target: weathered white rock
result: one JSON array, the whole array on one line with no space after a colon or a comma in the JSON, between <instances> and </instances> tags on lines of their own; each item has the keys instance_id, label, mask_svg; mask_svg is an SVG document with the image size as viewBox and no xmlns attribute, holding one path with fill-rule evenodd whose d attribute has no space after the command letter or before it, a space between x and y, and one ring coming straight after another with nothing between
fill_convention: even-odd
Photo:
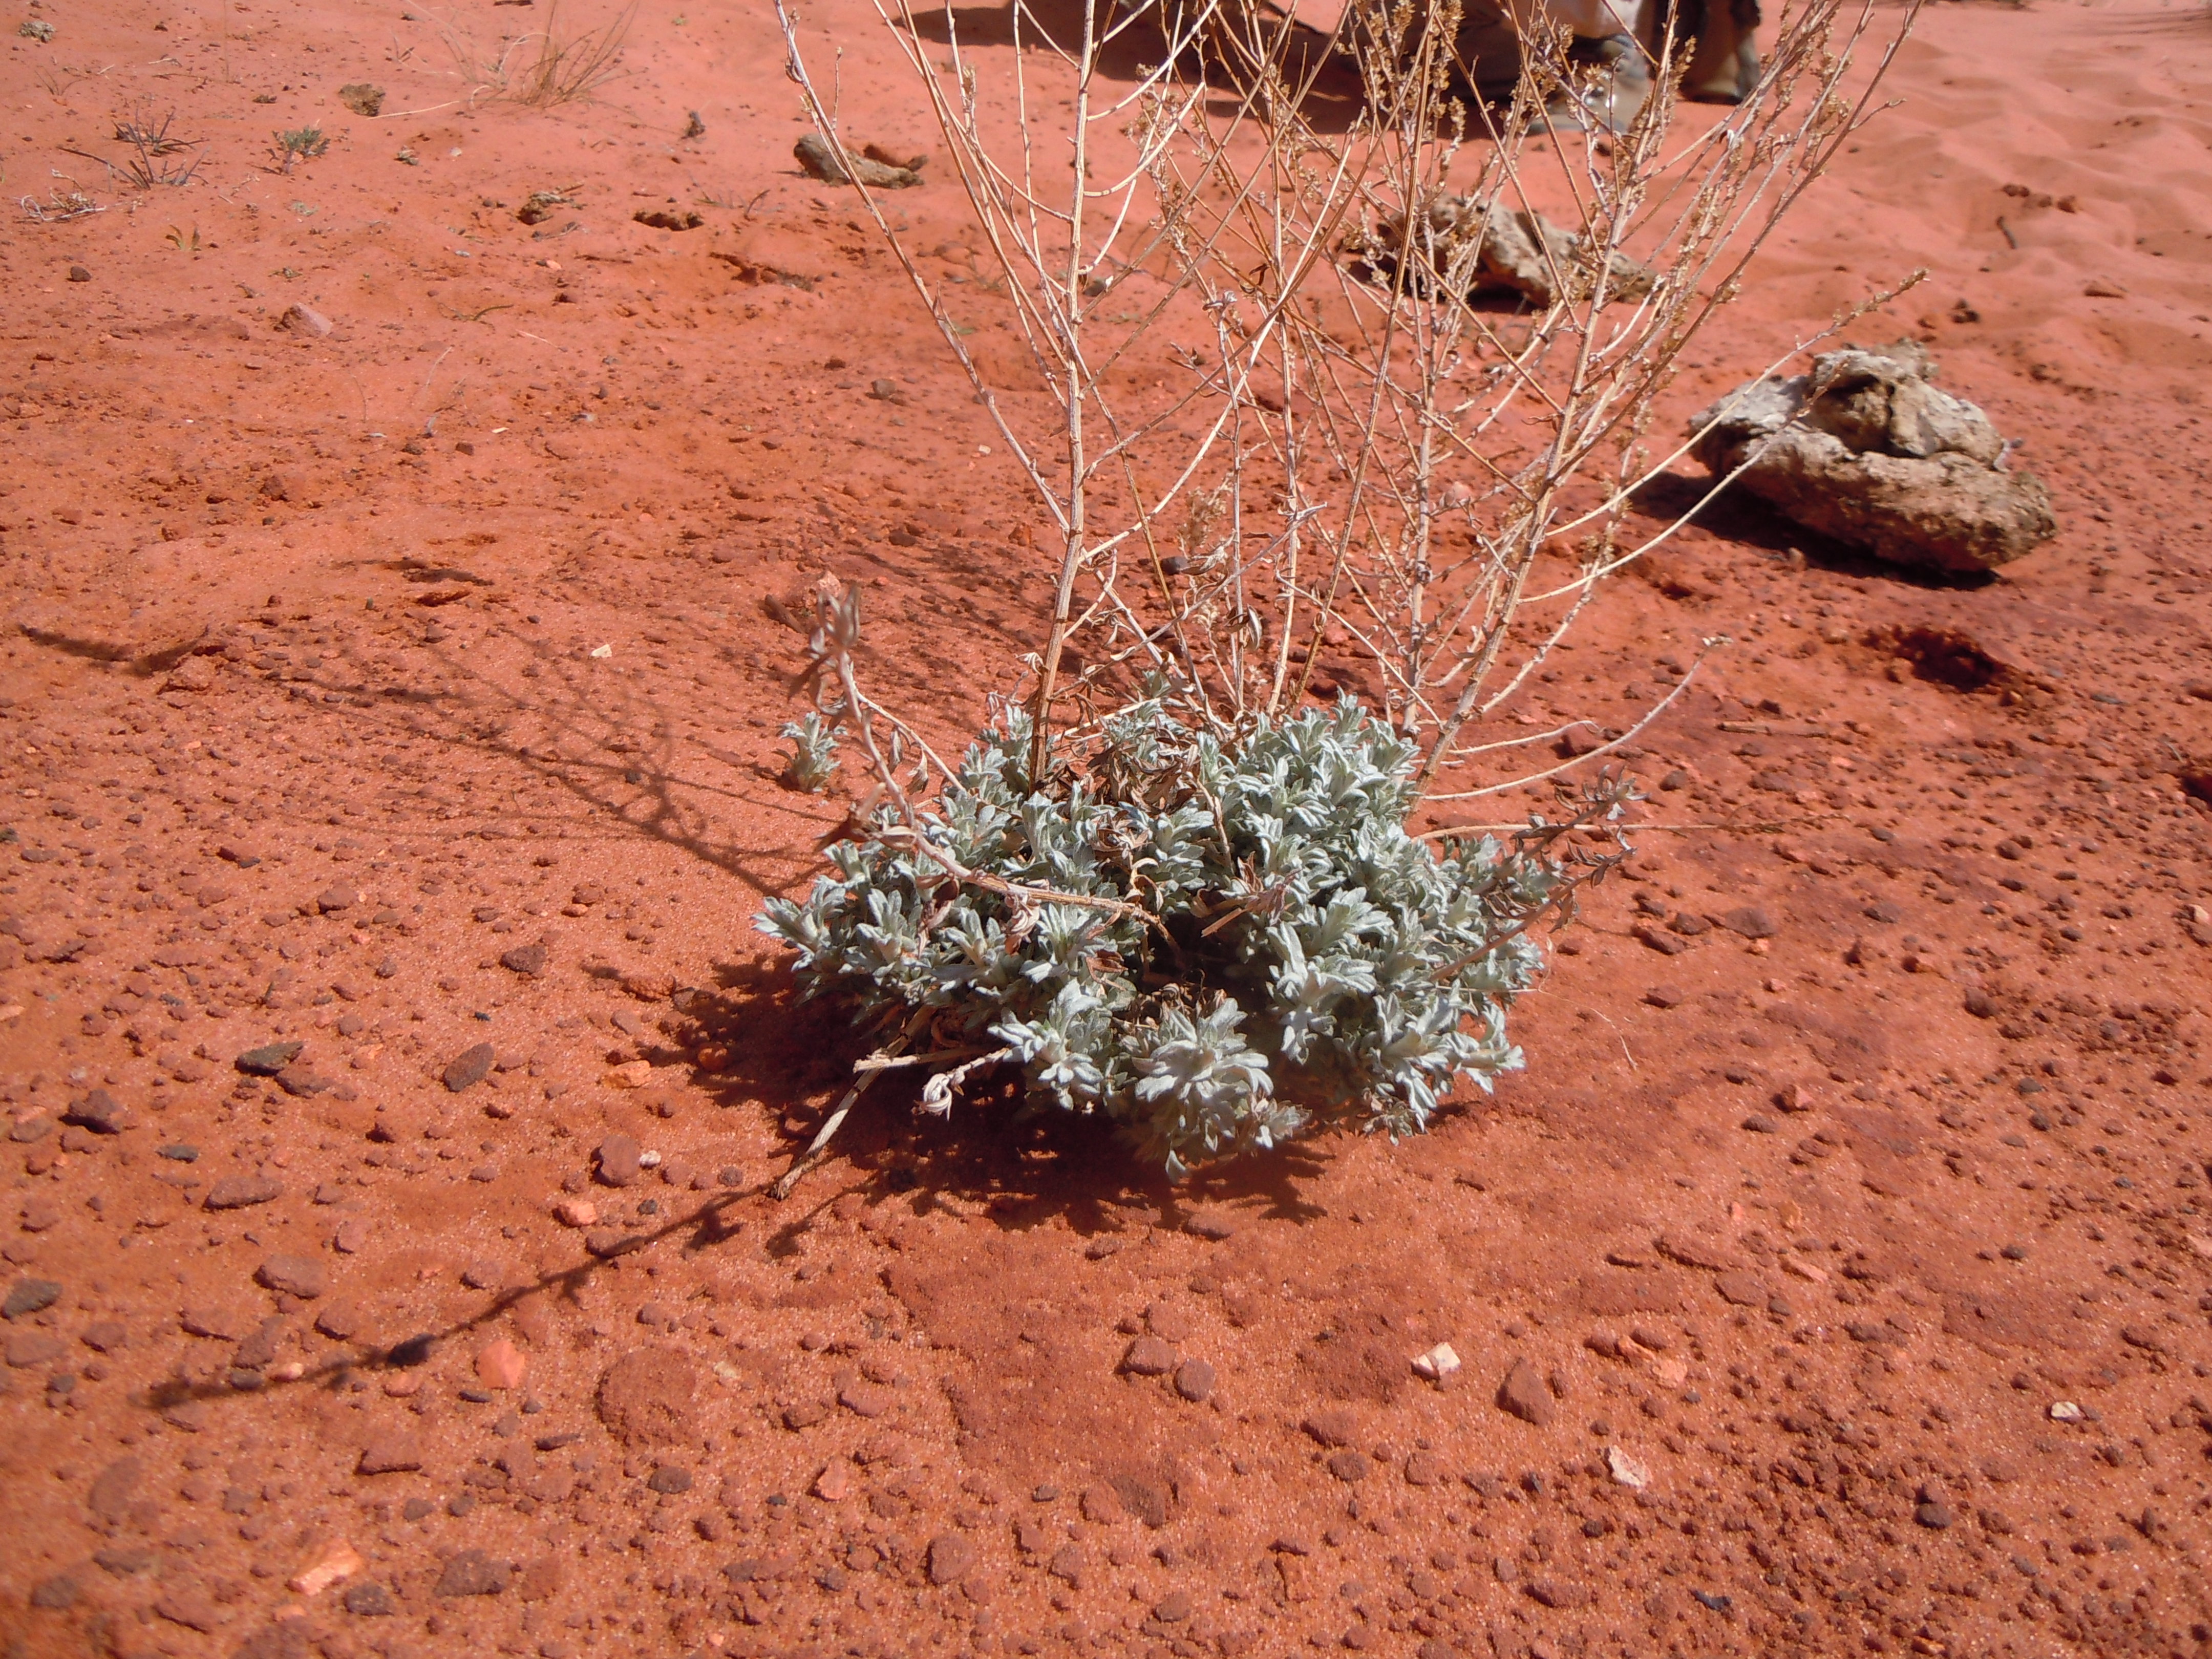
<instances>
[{"instance_id":1,"label":"weathered white rock","mask_svg":"<svg viewBox=\"0 0 2212 1659\"><path fill-rule=\"evenodd\" d=\"M1439 1381L1462 1369L1462 1360L1449 1343L1439 1342L1435 1346L1413 1358L1410 1364L1415 1374L1431 1381Z\"/></svg>"},{"instance_id":2,"label":"weathered white rock","mask_svg":"<svg viewBox=\"0 0 2212 1659\"><path fill-rule=\"evenodd\" d=\"M1385 216L1372 234L1357 237L1348 251L1381 282L1394 283L1402 264L1413 272L1413 282L1424 289L1439 278L1470 295L1505 291L1519 294L1540 308L1547 309L1563 297L1588 299L1597 276L1596 263L1585 248L1584 239L1534 212L1444 193L1432 198L1408 240L1403 216ZM1656 279L1651 269L1615 252L1606 261L1604 296L1609 301L1635 300L1650 293Z\"/></svg>"},{"instance_id":3,"label":"weathered white rock","mask_svg":"<svg viewBox=\"0 0 2212 1659\"><path fill-rule=\"evenodd\" d=\"M1844 349L1819 356L1808 374L1748 382L1696 416L1694 453L1717 477L1726 477L1800 525L1894 562L1961 573L1984 572L2022 556L2057 532L2047 490L2033 475L2008 465L2010 448L1978 405L1935 389L1936 364L1920 347L1908 340L1878 350Z\"/></svg>"}]
</instances>

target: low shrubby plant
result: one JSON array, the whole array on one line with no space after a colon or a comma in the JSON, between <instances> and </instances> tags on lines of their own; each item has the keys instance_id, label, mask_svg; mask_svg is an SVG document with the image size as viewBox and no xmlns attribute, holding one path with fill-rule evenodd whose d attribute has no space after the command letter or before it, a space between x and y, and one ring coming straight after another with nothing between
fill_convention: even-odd
<instances>
[{"instance_id":1,"label":"low shrubby plant","mask_svg":"<svg viewBox=\"0 0 2212 1659\"><path fill-rule=\"evenodd\" d=\"M276 131L272 136L273 146L282 172L289 173L298 161L319 158L327 152L329 143L327 137L319 127L310 126L298 129Z\"/></svg>"},{"instance_id":2,"label":"low shrubby plant","mask_svg":"<svg viewBox=\"0 0 2212 1659\"><path fill-rule=\"evenodd\" d=\"M1564 831L1616 817L1627 792L1607 786L1569 823L1430 846L1407 832L1417 747L1349 698L1223 738L1186 720L1164 687L1085 732L1054 739L1042 781L1030 774L1030 726L1014 708L969 750L932 805L830 847L834 869L803 902L771 900L760 926L793 949L805 992L847 999L858 1019L896 1035L902 1062L935 1066L923 1103L950 1112L952 1086L996 1066L1018 1069L1029 1105L1112 1119L1176 1176L1206 1158L1280 1144L1318 1121L1405 1133L1420 1131L1456 1079L1481 1085L1521 1062L1506 1034L1506 1007L1541 965L1529 927L1607 860L1554 853Z\"/></svg>"},{"instance_id":3,"label":"low shrubby plant","mask_svg":"<svg viewBox=\"0 0 2212 1659\"><path fill-rule=\"evenodd\" d=\"M1678 125L1682 59L1671 35L1656 47L1650 97L1618 132L1560 135L1551 111L1605 101L1564 39L1530 38L1509 105L1470 101L1452 59L1455 5L1355 3L1322 51L1271 10L1200 0L1013 9L1010 51L981 58L951 29L943 54L902 0L878 8L931 109L991 266L951 289L909 249L866 178L846 184L902 267L1037 508L1050 594L992 717L955 719L975 741L955 767L858 684L859 590L824 586L809 681L818 715L844 723L869 776L810 898L771 902L760 925L793 948L805 992L842 1000L875 1043L781 1191L817 1156L872 1079L910 1069L933 1111L1018 1075L1026 1107L1107 1117L1173 1172L1328 1124L1417 1132L1458 1083L1484 1085L1516 1062L1507 1011L1542 967L1534 927L1571 917L1577 890L1620 862L1633 791L1613 761L1689 686L1704 650L1617 728L1533 702L1557 651L1607 582L1680 528L1694 506L1638 529L1631 507L1679 454L1646 443L1683 353L1741 289L1753 254L1880 104L1850 59L1876 26L1874 0L1783 0L1756 84L1738 107ZM1035 399L1017 399L968 338L986 307L1026 347ZM789 67L821 143L848 149L780 0ZM1533 788L1554 793L1501 824L1455 821L1468 803Z\"/></svg>"},{"instance_id":4,"label":"low shrubby plant","mask_svg":"<svg viewBox=\"0 0 2212 1659\"><path fill-rule=\"evenodd\" d=\"M810 711L800 719L786 724L779 734L793 745L785 762L784 777L793 787L806 793L819 793L829 788L840 763L835 751L843 726L828 724L818 711Z\"/></svg>"}]
</instances>

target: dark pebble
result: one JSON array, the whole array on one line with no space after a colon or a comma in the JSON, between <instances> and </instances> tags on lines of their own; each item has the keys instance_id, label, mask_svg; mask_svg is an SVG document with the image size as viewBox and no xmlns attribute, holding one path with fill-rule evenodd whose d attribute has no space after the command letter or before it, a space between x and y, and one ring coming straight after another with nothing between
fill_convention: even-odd
<instances>
[{"instance_id":1,"label":"dark pebble","mask_svg":"<svg viewBox=\"0 0 2212 1659\"><path fill-rule=\"evenodd\" d=\"M204 1201L204 1207L211 1211L222 1211L253 1206L271 1201L282 1195L283 1188L279 1183L265 1177L241 1176L227 1177L215 1183Z\"/></svg>"},{"instance_id":2,"label":"dark pebble","mask_svg":"<svg viewBox=\"0 0 2212 1659\"><path fill-rule=\"evenodd\" d=\"M1588 1606L1593 1598L1587 1586L1569 1581L1543 1578L1530 1582L1525 1588L1528 1596L1547 1608L1557 1610L1571 1610Z\"/></svg>"},{"instance_id":3,"label":"dark pebble","mask_svg":"<svg viewBox=\"0 0 2212 1659\"><path fill-rule=\"evenodd\" d=\"M443 1072L442 1081L449 1091L459 1093L480 1083L492 1070L495 1057L494 1044L483 1042L467 1048L451 1060Z\"/></svg>"},{"instance_id":4,"label":"dark pebble","mask_svg":"<svg viewBox=\"0 0 2212 1659\"><path fill-rule=\"evenodd\" d=\"M1515 1362L1501 1385L1496 1400L1501 1408L1537 1427L1547 1426L1555 1416L1555 1407L1542 1378L1526 1360Z\"/></svg>"},{"instance_id":5,"label":"dark pebble","mask_svg":"<svg viewBox=\"0 0 2212 1659\"><path fill-rule=\"evenodd\" d=\"M66 1121L103 1135L118 1133L132 1126L132 1115L130 1110L105 1089L94 1089L72 1104L64 1115Z\"/></svg>"},{"instance_id":6,"label":"dark pebble","mask_svg":"<svg viewBox=\"0 0 2212 1659\"><path fill-rule=\"evenodd\" d=\"M1174 1386L1177 1394L1185 1400L1194 1404L1202 1404L1210 1398L1217 1382L1216 1369L1208 1362L1196 1358L1184 1361L1175 1371Z\"/></svg>"},{"instance_id":7,"label":"dark pebble","mask_svg":"<svg viewBox=\"0 0 2212 1659\"><path fill-rule=\"evenodd\" d=\"M1157 1337L1146 1335L1135 1339L1127 1349L1121 1361L1121 1369L1131 1374L1142 1376L1156 1376L1164 1375L1175 1368L1176 1363L1174 1350L1166 1343Z\"/></svg>"},{"instance_id":8,"label":"dark pebble","mask_svg":"<svg viewBox=\"0 0 2212 1659\"><path fill-rule=\"evenodd\" d=\"M1754 906L1745 906L1730 910L1718 919L1723 926L1747 939L1756 939L1773 937L1778 930L1775 923L1763 908Z\"/></svg>"},{"instance_id":9,"label":"dark pebble","mask_svg":"<svg viewBox=\"0 0 2212 1659\"><path fill-rule=\"evenodd\" d=\"M945 1533L931 1539L927 1547L927 1573L933 1584L941 1587L951 1584L965 1577L975 1563L977 1557L975 1547L970 1540L957 1533Z\"/></svg>"},{"instance_id":10,"label":"dark pebble","mask_svg":"<svg viewBox=\"0 0 2212 1659\"><path fill-rule=\"evenodd\" d=\"M655 1469L647 1481L647 1486L653 1492L663 1494L680 1494L690 1491L695 1482L690 1471L670 1466L664 1466Z\"/></svg>"},{"instance_id":11,"label":"dark pebble","mask_svg":"<svg viewBox=\"0 0 2212 1659\"><path fill-rule=\"evenodd\" d=\"M635 1184L641 1178L641 1168L640 1163L641 1150L635 1139L628 1134L616 1133L603 1140L595 1151L596 1175L602 1182L611 1187L623 1188Z\"/></svg>"},{"instance_id":12,"label":"dark pebble","mask_svg":"<svg viewBox=\"0 0 2212 1659\"><path fill-rule=\"evenodd\" d=\"M255 1280L266 1289L307 1300L319 1299L328 1286L323 1263L313 1257L289 1255L270 1256L256 1271Z\"/></svg>"},{"instance_id":13,"label":"dark pebble","mask_svg":"<svg viewBox=\"0 0 2212 1659\"><path fill-rule=\"evenodd\" d=\"M1354 1483L1365 1480L1371 1472L1371 1463L1365 1455L1353 1449L1346 1448L1330 1454L1325 1462L1329 1473L1339 1480L1347 1483Z\"/></svg>"},{"instance_id":14,"label":"dark pebble","mask_svg":"<svg viewBox=\"0 0 2212 1659\"><path fill-rule=\"evenodd\" d=\"M43 1610L59 1611L72 1607L79 1599L80 1587L75 1579L64 1574L51 1577L40 1582L32 1589L28 1597L31 1607Z\"/></svg>"},{"instance_id":15,"label":"dark pebble","mask_svg":"<svg viewBox=\"0 0 2212 1659\"><path fill-rule=\"evenodd\" d=\"M237 1070L246 1075L273 1078L295 1059L304 1048L304 1042L290 1041L264 1046L244 1052L236 1056L234 1063Z\"/></svg>"},{"instance_id":16,"label":"dark pebble","mask_svg":"<svg viewBox=\"0 0 2212 1659\"><path fill-rule=\"evenodd\" d=\"M550 963L550 951L543 944L533 944L512 948L500 957L501 965L522 976L534 978L544 975Z\"/></svg>"},{"instance_id":17,"label":"dark pebble","mask_svg":"<svg viewBox=\"0 0 2212 1659\"><path fill-rule=\"evenodd\" d=\"M199 1152L196 1146L187 1144L178 1144L161 1148L158 1155L166 1160L188 1164L198 1162Z\"/></svg>"},{"instance_id":18,"label":"dark pebble","mask_svg":"<svg viewBox=\"0 0 2212 1659\"><path fill-rule=\"evenodd\" d=\"M0 1316L10 1321L41 1311L52 1305L61 1296L64 1288L58 1282L38 1279L23 1279L11 1288L3 1304L0 1304Z\"/></svg>"},{"instance_id":19,"label":"dark pebble","mask_svg":"<svg viewBox=\"0 0 2212 1659\"><path fill-rule=\"evenodd\" d=\"M362 1581L349 1585L343 1593L342 1602L347 1612L359 1617L371 1618L392 1616L397 1610L395 1603L388 1590L380 1583L372 1581Z\"/></svg>"}]
</instances>

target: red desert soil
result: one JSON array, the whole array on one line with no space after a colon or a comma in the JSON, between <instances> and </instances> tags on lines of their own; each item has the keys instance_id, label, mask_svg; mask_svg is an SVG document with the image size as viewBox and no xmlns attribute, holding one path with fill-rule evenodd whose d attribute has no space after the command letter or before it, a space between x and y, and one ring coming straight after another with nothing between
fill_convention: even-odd
<instances>
[{"instance_id":1,"label":"red desert soil","mask_svg":"<svg viewBox=\"0 0 2212 1659\"><path fill-rule=\"evenodd\" d=\"M1529 1069L1408 1145L1333 1139L1168 1188L1103 1137L977 1138L877 1100L790 1202L763 1194L847 1074L853 1040L804 1010L750 922L763 894L798 890L842 807L778 787L776 752L804 644L777 614L826 571L867 584L871 674L950 741L1033 634L1041 576L1012 470L849 202L793 171L794 100L761 7L649 8L598 98L541 111L461 93L453 69L549 11L458 7L48 5L53 40L5 39L9 229L1 244L5 831L0 861L0 1097L7 1106L0 1650L11 1655L1191 1654L2184 1656L2210 1652L2206 1018L2212 686L2203 395L2212 382L2212 24L2180 5L1940 7L1902 56L1888 113L1785 231L1676 392L1672 420L1785 352L1802 328L1918 264L1934 275L1861 340L1915 331L2052 486L2061 537L1984 586L1921 584L1729 507L1614 596L1526 716L1643 708L1703 635L1741 641L1644 744L1652 831L1516 1020ZM811 15L844 36L843 98L858 137L930 148L887 43L856 0ZM170 112L205 151L194 184L134 191L97 165L118 114ZM945 282L969 268L957 192L940 176L890 201ZM107 210L37 224L54 171ZM268 135L314 124L330 150L277 171ZM975 343L1003 366L1013 343L970 285ZM1442 1339L1466 1364L1439 1386L1408 1364ZM386 89L375 119L339 100L352 82Z\"/></svg>"}]
</instances>

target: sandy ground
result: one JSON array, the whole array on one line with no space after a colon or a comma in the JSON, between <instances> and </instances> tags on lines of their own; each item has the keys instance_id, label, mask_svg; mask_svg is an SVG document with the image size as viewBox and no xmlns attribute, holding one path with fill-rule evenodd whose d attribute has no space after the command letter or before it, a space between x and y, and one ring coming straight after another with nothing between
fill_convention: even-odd
<instances>
[{"instance_id":1,"label":"sandy ground","mask_svg":"<svg viewBox=\"0 0 2212 1659\"><path fill-rule=\"evenodd\" d=\"M1610 605L1531 714L1641 708L1690 641L1742 641L1645 742L1656 829L1516 1018L1529 1069L1415 1143L1328 1139L1168 1188L1103 1138L975 1136L874 1106L790 1202L763 1194L840 1086L853 1040L803 1009L750 922L763 895L799 889L841 806L779 787L776 739L804 644L775 614L826 572L867 584L871 676L949 739L1031 633L1041 579L1016 478L851 204L793 170L794 100L757 7L640 12L612 83L552 110L454 99L538 9L452 7L44 5L55 36L0 49L8 215L0 245L0 1098L6 1105L0 1650L10 1655L1158 1653L2201 1655L2212 1650L2206 829L2212 750L2203 389L2212 365L2212 23L2184 5L1940 7L1901 57L1893 111L1819 190L1677 392L1682 412L1784 352L1804 325L1921 264L1933 274L1865 339L1915 332L2051 485L2061 536L1986 585L1930 585L1839 555L1747 507L1717 511ZM930 136L860 6L833 0L807 26L845 36L844 95L859 135L925 149ZM103 167L116 118L173 115L195 179L136 191ZM941 179L896 201L941 276L966 270L959 203ZM331 148L281 172L267 135L319 123ZM71 182L106 210L55 223L21 212ZM1466 1366L1439 1387L1407 1362L1443 1339ZM1012 347L977 294L978 343L1009 367ZM1121 1364L1139 1335L1172 1354L1158 1376Z\"/></svg>"}]
</instances>

